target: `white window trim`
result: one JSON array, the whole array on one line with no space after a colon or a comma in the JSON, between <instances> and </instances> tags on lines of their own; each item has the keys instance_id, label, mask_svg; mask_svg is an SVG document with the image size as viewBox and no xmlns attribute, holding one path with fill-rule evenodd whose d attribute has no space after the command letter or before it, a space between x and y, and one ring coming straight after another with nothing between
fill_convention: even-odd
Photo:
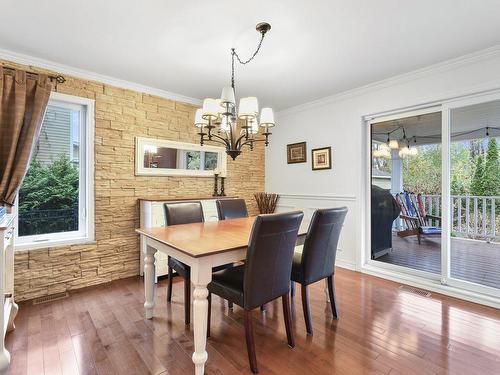
<instances>
[{"instance_id":1,"label":"white window trim","mask_svg":"<svg viewBox=\"0 0 500 375\"><path fill-rule=\"evenodd\" d=\"M94 187L94 142L95 120L95 101L91 99L59 93L52 92L49 99L49 104L56 104L63 105L69 108L76 106L80 109L84 106L84 110L81 112L82 118L80 130L80 151L85 150L85 157L79 160L80 165L79 206L79 231L19 237L17 230L18 226L16 224L16 250L27 250L58 246L64 246L76 244L91 243L95 241L95 219L94 214L95 210ZM17 209L17 201L15 206Z\"/></svg>"}]
</instances>

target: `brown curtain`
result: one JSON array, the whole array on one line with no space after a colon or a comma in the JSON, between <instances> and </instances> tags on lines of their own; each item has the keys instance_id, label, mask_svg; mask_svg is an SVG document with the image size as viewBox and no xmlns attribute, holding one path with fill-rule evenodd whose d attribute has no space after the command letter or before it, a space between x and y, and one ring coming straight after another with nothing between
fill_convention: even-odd
<instances>
[{"instance_id":1,"label":"brown curtain","mask_svg":"<svg viewBox=\"0 0 500 375\"><path fill-rule=\"evenodd\" d=\"M39 135L43 118L51 91L51 85L46 75L33 76L17 69L13 74L6 72L0 65L0 203L13 204L17 193L27 171L31 155Z\"/></svg>"}]
</instances>

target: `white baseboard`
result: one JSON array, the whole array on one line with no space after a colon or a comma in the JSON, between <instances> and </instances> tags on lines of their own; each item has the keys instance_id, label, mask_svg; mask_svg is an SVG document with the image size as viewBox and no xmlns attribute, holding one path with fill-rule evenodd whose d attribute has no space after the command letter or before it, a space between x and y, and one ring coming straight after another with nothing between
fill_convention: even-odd
<instances>
[{"instance_id":1,"label":"white baseboard","mask_svg":"<svg viewBox=\"0 0 500 375\"><path fill-rule=\"evenodd\" d=\"M336 259L335 266L354 271L356 271L356 267L355 262L338 259Z\"/></svg>"}]
</instances>

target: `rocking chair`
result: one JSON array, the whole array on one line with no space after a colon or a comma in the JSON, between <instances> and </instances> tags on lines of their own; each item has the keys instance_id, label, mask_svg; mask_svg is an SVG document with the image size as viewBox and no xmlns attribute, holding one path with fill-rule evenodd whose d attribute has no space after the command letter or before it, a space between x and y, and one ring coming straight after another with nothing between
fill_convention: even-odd
<instances>
[{"instance_id":1,"label":"rocking chair","mask_svg":"<svg viewBox=\"0 0 500 375\"><path fill-rule=\"evenodd\" d=\"M441 235L441 217L429 214L426 213L421 194L416 195L413 193L404 192L402 193L396 194L395 198L401 209L401 213L399 217L405 221L405 229L398 231L397 234L399 237L416 236L419 244L421 243L421 236L432 236ZM432 220L437 221L440 226L430 226Z\"/></svg>"}]
</instances>

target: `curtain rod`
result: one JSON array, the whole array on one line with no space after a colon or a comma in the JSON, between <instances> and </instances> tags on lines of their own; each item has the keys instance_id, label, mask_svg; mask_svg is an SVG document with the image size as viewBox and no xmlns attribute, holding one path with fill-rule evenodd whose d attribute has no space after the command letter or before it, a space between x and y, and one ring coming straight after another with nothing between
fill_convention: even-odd
<instances>
[{"instance_id":1,"label":"curtain rod","mask_svg":"<svg viewBox=\"0 0 500 375\"><path fill-rule=\"evenodd\" d=\"M52 82L54 81L59 84L65 83L66 81L65 77L64 77L61 75L48 75L49 80ZM17 71L18 69L5 66L3 66L3 69L8 71L13 72ZM41 73L32 72L30 71L26 71L26 73L31 75L35 75L37 76L41 74Z\"/></svg>"}]
</instances>

